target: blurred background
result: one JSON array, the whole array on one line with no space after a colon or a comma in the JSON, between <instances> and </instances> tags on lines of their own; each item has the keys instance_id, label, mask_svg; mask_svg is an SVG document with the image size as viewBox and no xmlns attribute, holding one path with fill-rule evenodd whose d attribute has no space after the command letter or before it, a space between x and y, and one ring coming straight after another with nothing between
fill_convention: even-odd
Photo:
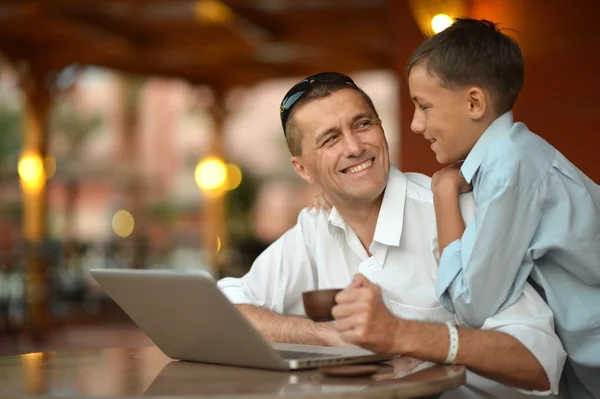
<instances>
[{"instance_id":1,"label":"blurred background","mask_svg":"<svg viewBox=\"0 0 600 399\"><path fill-rule=\"evenodd\" d=\"M598 111L600 87L600 3L588 0L205 0L0 0L0 355L78 347L138 345L149 343L96 285L87 271L91 268L187 269L207 272L216 278L243 275L261 251L295 223L299 209L310 205L315 192L294 174L281 128L278 107L285 92L302 77L324 71L347 72L373 99L389 139L392 161L403 170L431 174L439 168L426 142L409 130L413 107L407 92L404 67L411 53L426 37L443 29L458 15L497 21L521 44L526 60L526 82L515 110L516 118L547 139L596 182L600 182Z\"/></svg>"}]
</instances>

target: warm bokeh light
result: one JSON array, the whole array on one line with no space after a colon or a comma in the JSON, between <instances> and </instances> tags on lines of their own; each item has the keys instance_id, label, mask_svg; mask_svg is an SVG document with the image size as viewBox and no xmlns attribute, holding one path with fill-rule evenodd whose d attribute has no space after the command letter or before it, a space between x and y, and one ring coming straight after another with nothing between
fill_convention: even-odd
<instances>
[{"instance_id":1,"label":"warm bokeh light","mask_svg":"<svg viewBox=\"0 0 600 399\"><path fill-rule=\"evenodd\" d=\"M33 353L28 353L20 355L22 361L27 362L36 362L42 360L44 356L44 352L35 352Z\"/></svg>"},{"instance_id":2,"label":"warm bokeh light","mask_svg":"<svg viewBox=\"0 0 600 399\"><path fill-rule=\"evenodd\" d=\"M40 156L36 154L28 154L21 157L18 164L18 173L24 186L28 189L33 190L39 190L44 184L46 178L44 168L44 164Z\"/></svg>"},{"instance_id":3,"label":"warm bokeh light","mask_svg":"<svg viewBox=\"0 0 600 399\"><path fill-rule=\"evenodd\" d=\"M233 14L231 10L228 6L217 0L197 0L194 5L194 11L196 16L201 22L208 23L223 23L232 19Z\"/></svg>"},{"instance_id":4,"label":"warm bokeh light","mask_svg":"<svg viewBox=\"0 0 600 399\"><path fill-rule=\"evenodd\" d=\"M436 34L444 30L450 26L451 26L454 21L451 17L445 14L437 14L432 18L431 23L431 27L434 33Z\"/></svg>"},{"instance_id":5,"label":"warm bokeh light","mask_svg":"<svg viewBox=\"0 0 600 399\"><path fill-rule=\"evenodd\" d=\"M221 250L222 246L222 242L219 236L217 236L216 239L217 239L217 243L216 254L219 254Z\"/></svg>"},{"instance_id":6,"label":"warm bokeh light","mask_svg":"<svg viewBox=\"0 0 600 399\"><path fill-rule=\"evenodd\" d=\"M238 165L229 163L231 164L227 164L227 176L226 189L229 191L235 190L241 183L242 179L242 173L240 168Z\"/></svg>"},{"instance_id":7,"label":"warm bokeh light","mask_svg":"<svg viewBox=\"0 0 600 399\"><path fill-rule=\"evenodd\" d=\"M227 180L228 169L225 163L220 158L214 157L207 157L199 162L196 167L194 177L199 188L204 191L209 191L223 188Z\"/></svg>"},{"instance_id":8,"label":"warm bokeh light","mask_svg":"<svg viewBox=\"0 0 600 399\"><path fill-rule=\"evenodd\" d=\"M115 214L112 219L112 226L114 231L116 235L123 238L128 237L132 233L134 229L135 223L134 219L130 212L123 210L118 210Z\"/></svg>"},{"instance_id":9,"label":"warm bokeh light","mask_svg":"<svg viewBox=\"0 0 600 399\"><path fill-rule=\"evenodd\" d=\"M55 174L56 170L56 160L51 156L47 156L46 158L45 156L43 163L46 175L47 180L48 179L52 178Z\"/></svg>"}]
</instances>

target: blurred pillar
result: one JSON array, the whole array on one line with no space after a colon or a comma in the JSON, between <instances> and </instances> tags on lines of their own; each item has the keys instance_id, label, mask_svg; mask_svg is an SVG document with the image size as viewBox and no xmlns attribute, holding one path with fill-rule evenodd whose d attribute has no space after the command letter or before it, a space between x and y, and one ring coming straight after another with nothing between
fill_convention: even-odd
<instances>
[{"instance_id":1,"label":"blurred pillar","mask_svg":"<svg viewBox=\"0 0 600 399\"><path fill-rule=\"evenodd\" d=\"M222 269L220 253L228 244L228 237L226 223L226 210L225 206L226 196L226 191L223 187L209 192L204 192L203 222L203 229L202 233L203 247L209 253L208 258L211 265L219 277ZM210 142L209 156L214 156L219 158L224 161L223 139L222 141L224 123L226 118L225 95L226 90L221 86L213 87L214 95L214 100L211 107L209 108L209 112L214 122L214 126Z\"/></svg>"},{"instance_id":2,"label":"blurred pillar","mask_svg":"<svg viewBox=\"0 0 600 399\"><path fill-rule=\"evenodd\" d=\"M127 239L131 246L132 254L132 268L144 268L146 260L146 233L147 223L145 222L146 212L143 189L144 185L141 179L137 134L138 130L138 120L139 116L138 109L139 93L142 86L141 82L125 74L119 76L121 99L121 114L120 123L121 139L120 164L124 169L125 185L124 189L125 195L124 207L134 218L134 228L131 234Z\"/></svg>"},{"instance_id":3,"label":"blurred pillar","mask_svg":"<svg viewBox=\"0 0 600 399\"><path fill-rule=\"evenodd\" d=\"M26 286L26 309L30 331L33 339L41 339L48 328L49 318L47 303L48 293L46 281L47 270L46 257L42 252L46 237L47 197L47 183L45 174L43 170L43 164L38 164L47 156L48 117L50 102L50 94L44 85L46 73L43 69L29 68L21 76L25 96L23 126L24 139L21 160L19 164L20 169L23 207L23 231L25 240L26 274L25 280Z\"/></svg>"}]
</instances>

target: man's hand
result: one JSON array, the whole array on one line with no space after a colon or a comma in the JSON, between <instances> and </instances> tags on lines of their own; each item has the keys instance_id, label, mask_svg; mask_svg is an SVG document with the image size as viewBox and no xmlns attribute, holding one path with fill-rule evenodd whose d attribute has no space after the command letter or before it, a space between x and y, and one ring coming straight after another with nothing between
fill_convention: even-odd
<instances>
[{"instance_id":1,"label":"man's hand","mask_svg":"<svg viewBox=\"0 0 600 399\"><path fill-rule=\"evenodd\" d=\"M457 163L440 170L433 175L431 185L432 191L436 194L443 192L451 192L456 194L460 194L468 192L472 190L472 184L467 183L460 172L461 163Z\"/></svg>"},{"instance_id":2,"label":"man's hand","mask_svg":"<svg viewBox=\"0 0 600 399\"><path fill-rule=\"evenodd\" d=\"M387 308L383 301L380 287L372 283L361 274L357 274L350 285L336 296L337 305L333 308L332 313L335 319L333 325L340 334L343 340L349 343L354 344L377 353L394 353L395 340L399 329L405 321L395 317Z\"/></svg>"},{"instance_id":3,"label":"man's hand","mask_svg":"<svg viewBox=\"0 0 600 399\"><path fill-rule=\"evenodd\" d=\"M328 212L330 212L332 208L332 205L326 197L324 193L318 193L313 199L312 203L314 208L319 209L323 209L327 211Z\"/></svg>"},{"instance_id":4,"label":"man's hand","mask_svg":"<svg viewBox=\"0 0 600 399\"><path fill-rule=\"evenodd\" d=\"M315 324L318 327L319 335L324 341L325 346L338 347L347 347L345 348L357 347L357 346L344 340L341 333L336 330L333 322L319 322Z\"/></svg>"}]
</instances>

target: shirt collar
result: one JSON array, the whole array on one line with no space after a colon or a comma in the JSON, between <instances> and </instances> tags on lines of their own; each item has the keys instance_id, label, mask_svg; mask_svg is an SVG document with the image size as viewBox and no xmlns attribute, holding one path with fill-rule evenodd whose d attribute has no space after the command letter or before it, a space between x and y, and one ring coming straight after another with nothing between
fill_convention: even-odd
<instances>
[{"instance_id":1,"label":"shirt collar","mask_svg":"<svg viewBox=\"0 0 600 399\"><path fill-rule=\"evenodd\" d=\"M388 246L399 246L403 225L403 220L407 186L407 179L405 175L393 165L390 165L388 180L385 190L377 222L373 240ZM345 230L346 223L341 216L335 207L332 207L329 216L329 222L333 225L341 228Z\"/></svg>"},{"instance_id":2,"label":"shirt collar","mask_svg":"<svg viewBox=\"0 0 600 399\"><path fill-rule=\"evenodd\" d=\"M489 144L494 139L500 135L508 131L512 126L514 124L512 111L508 111L499 117L492 122L477 141L475 145L469 153L462 165L460 170L462 175L469 184L471 183L474 176L480 167Z\"/></svg>"},{"instance_id":3,"label":"shirt collar","mask_svg":"<svg viewBox=\"0 0 600 399\"><path fill-rule=\"evenodd\" d=\"M399 170L391 164L388 180L378 218L375 232L373 240L389 246L399 246L403 227L403 220L407 186L407 177Z\"/></svg>"},{"instance_id":4,"label":"shirt collar","mask_svg":"<svg viewBox=\"0 0 600 399\"><path fill-rule=\"evenodd\" d=\"M345 226L346 224L342 217L334 206L333 205L329 213L329 215L328 222L337 227L341 228L345 230Z\"/></svg>"}]
</instances>

